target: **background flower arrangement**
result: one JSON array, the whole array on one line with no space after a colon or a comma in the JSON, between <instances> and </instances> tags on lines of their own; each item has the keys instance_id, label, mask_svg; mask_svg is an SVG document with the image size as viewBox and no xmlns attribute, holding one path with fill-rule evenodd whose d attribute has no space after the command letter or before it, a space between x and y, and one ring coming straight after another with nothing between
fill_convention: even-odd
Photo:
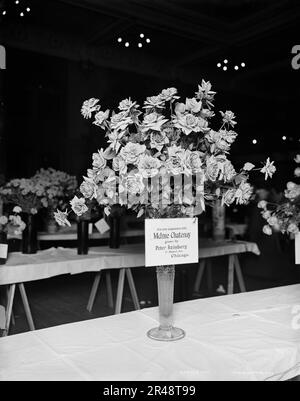
<instances>
[{"instance_id":1,"label":"background flower arrangement","mask_svg":"<svg viewBox=\"0 0 300 401\"><path fill-rule=\"evenodd\" d=\"M26 227L26 225L23 221L20 215L22 211L20 207L15 207L12 214L8 216L4 215L0 216L0 234L3 234L13 236L18 236L22 234Z\"/></svg>"},{"instance_id":2,"label":"background flower arrangement","mask_svg":"<svg viewBox=\"0 0 300 401\"><path fill-rule=\"evenodd\" d=\"M175 217L188 215L193 216L202 213L205 209L206 204L210 204L219 199L223 205L243 204L248 202L252 194L252 188L248 181L250 171L259 170L266 178L271 177L276 170L274 163L268 159L265 165L257 169L250 162L237 172L228 157L231 146L237 138L235 115L231 111L221 112L221 125L217 129L213 128L211 122L215 114L213 110L215 93L210 83L203 80L193 98L187 98L185 102L180 102L176 88L165 89L159 95L147 98L142 108L134 101L127 99L120 102L118 112L102 111L98 99L93 98L84 102L81 112L84 118L89 119L94 118L93 124L106 132L108 147L93 154L92 168L88 170L80 189L82 197L75 197L71 203L72 210L79 216L86 212L86 202L95 198L108 215L112 205L119 204L137 212L138 216L145 214L149 217ZM68 212L57 211L56 218L61 225L68 224Z\"/></svg>"},{"instance_id":3,"label":"background flower arrangement","mask_svg":"<svg viewBox=\"0 0 300 401\"><path fill-rule=\"evenodd\" d=\"M268 224L264 226L263 230L265 234L272 235L273 231L278 231L289 234L293 236L299 233L300 221L300 185L293 182L288 182L284 195L284 200L279 204L270 203L262 200L258 205L262 210L262 215ZM298 166L295 171L295 177L300 178L300 169ZM300 155L297 155L295 159L296 164L300 164Z\"/></svg>"},{"instance_id":4,"label":"background flower arrangement","mask_svg":"<svg viewBox=\"0 0 300 401\"><path fill-rule=\"evenodd\" d=\"M78 186L76 177L68 175L66 173L49 168L50 169L40 169L32 178L26 179L15 179L10 181L0 188L0 195L4 203L12 204L21 207L23 212L27 214L31 214L35 215L41 208L50 209L51 213L58 207L65 207L65 206L74 194L74 193Z\"/></svg>"}]
</instances>

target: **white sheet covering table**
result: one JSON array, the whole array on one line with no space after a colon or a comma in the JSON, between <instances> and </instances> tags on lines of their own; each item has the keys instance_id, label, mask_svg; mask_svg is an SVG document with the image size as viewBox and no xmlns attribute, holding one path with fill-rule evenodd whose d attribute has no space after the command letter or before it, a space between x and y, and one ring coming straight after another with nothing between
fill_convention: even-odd
<instances>
[{"instance_id":1,"label":"white sheet covering table","mask_svg":"<svg viewBox=\"0 0 300 401\"><path fill-rule=\"evenodd\" d=\"M119 249L111 249L107 247L91 248L88 255L79 256L76 249L54 248L45 251L41 251L34 255L24 255L20 253L11 253L6 265L0 267L0 285L10 285L7 313L6 335L9 330L16 283L20 291L30 329L34 331L34 325L25 289L24 283L53 277L66 274L78 274L88 272L97 272L88 303L87 310L92 310L99 285L102 270L119 269L119 279L115 310L115 314L119 314L121 311L125 277L127 277L135 309L139 309L139 302L132 274L131 268L145 266L144 244L124 245ZM229 254L229 277L228 292L232 294L234 285L234 269L236 271L242 292L246 290L238 261L237 254L247 252L260 253L256 243L237 241L227 241L219 243L200 239L199 258L202 259L195 284L195 291L199 290L203 274L206 266L204 261L210 258ZM113 307L112 293L109 272L107 284L109 299L109 305Z\"/></svg>"},{"instance_id":2,"label":"white sheet covering table","mask_svg":"<svg viewBox=\"0 0 300 401\"><path fill-rule=\"evenodd\" d=\"M175 324L186 330L187 337L179 342L167 343L156 342L147 338L146 332L155 326L158 313L157 308L140 311L32 332L0 339L0 380L5 381L23 380L27 381L98 380L102 381L179 380L287 380L300 375L300 319L294 313L300 303L300 284L268 290L193 301L175 305Z\"/></svg>"}]
</instances>

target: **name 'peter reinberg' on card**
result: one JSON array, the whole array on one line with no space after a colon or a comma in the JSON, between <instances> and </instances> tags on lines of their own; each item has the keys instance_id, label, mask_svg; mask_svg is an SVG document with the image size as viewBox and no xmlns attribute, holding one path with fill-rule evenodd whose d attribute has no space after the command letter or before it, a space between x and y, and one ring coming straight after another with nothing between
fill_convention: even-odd
<instances>
[{"instance_id":1,"label":"name 'peter reinberg' on card","mask_svg":"<svg viewBox=\"0 0 300 401\"><path fill-rule=\"evenodd\" d=\"M178 265L192 263L198 263L199 250L198 247L198 218L176 218L174 219L147 219L145 222L145 243L146 265L148 267L168 265Z\"/></svg>"}]
</instances>

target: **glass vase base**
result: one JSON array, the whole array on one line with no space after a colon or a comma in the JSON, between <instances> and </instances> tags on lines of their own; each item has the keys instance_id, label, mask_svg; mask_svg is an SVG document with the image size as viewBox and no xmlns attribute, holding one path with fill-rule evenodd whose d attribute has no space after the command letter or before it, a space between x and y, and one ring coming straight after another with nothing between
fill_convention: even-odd
<instances>
[{"instance_id":1,"label":"glass vase base","mask_svg":"<svg viewBox=\"0 0 300 401\"><path fill-rule=\"evenodd\" d=\"M173 341L177 341L183 339L186 335L186 334L183 330L178 328L172 327L168 329L163 329L160 327L152 329L147 333L148 337L153 340L167 342Z\"/></svg>"}]
</instances>

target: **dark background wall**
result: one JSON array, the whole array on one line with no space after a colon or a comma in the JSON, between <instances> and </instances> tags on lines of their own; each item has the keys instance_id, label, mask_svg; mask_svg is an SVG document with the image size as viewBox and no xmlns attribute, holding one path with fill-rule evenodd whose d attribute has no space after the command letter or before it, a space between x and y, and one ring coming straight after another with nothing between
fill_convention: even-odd
<instances>
[{"instance_id":1,"label":"dark background wall","mask_svg":"<svg viewBox=\"0 0 300 401\"><path fill-rule=\"evenodd\" d=\"M105 145L104 134L79 115L82 102L91 97L99 97L103 108L116 109L119 101L128 96L142 104L146 96L155 95L168 86L176 86L183 98L192 97L202 79L210 80L218 94L216 98L216 111L230 109L237 115L239 137L232 149L232 158L238 166L248 160L257 163L269 155L275 160L280 170L275 179L275 185L280 186L291 176L293 169L291 159L299 150L300 70L293 70L291 49L298 41L297 27L300 21L300 2L284 0L259 2L246 0L225 2L221 0L211 2L204 0L197 2L187 1L165 2L127 2L127 8L118 7L119 1L88 0L83 2L55 0L43 2L32 0L32 14L21 21L18 15L12 12L8 18L0 20L0 40L7 48L7 71L1 71L1 79L4 89L0 94L5 114L1 145L0 172L7 178L32 175L38 168L52 166L80 176L90 167L92 152ZM151 45L140 50L132 45L141 30L151 37ZM117 43L118 36L131 40L131 47L127 49ZM216 65L226 58L230 63L230 70L225 72ZM233 64L246 61L246 68L234 72ZM254 146L253 139L259 142Z\"/></svg>"}]
</instances>

